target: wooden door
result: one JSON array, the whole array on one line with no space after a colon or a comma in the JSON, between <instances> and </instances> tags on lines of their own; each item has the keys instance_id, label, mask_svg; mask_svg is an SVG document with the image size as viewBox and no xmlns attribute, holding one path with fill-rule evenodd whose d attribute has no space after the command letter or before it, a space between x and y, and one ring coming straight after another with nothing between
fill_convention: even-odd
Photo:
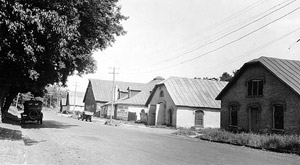
<instances>
[{"instance_id":1,"label":"wooden door","mask_svg":"<svg viewBox=\"0 0 300 165\"><path fill-rule=\"evenodd\" d=\"M203 127L203 114L204 114L202 110L199 110L195 111L195 126L198 126Z\"/></svg>"},{"instance_id":2,"label":"wooden door","mask_svg":"<svg viewBox=\"0 0 300 165\"><path fill-rule=\"evenodd\" d=\"M151 105L150 107L148 116L149 116L148 120L148 124L151 125L155 125L156 113L156 106L155 105Z\"/></svg>"},{"instance_id":3,"label":"wooden door","mask_svg":"<svg viewBox=\"0 0 300 165\"><path fill-rule=\"evenodd\" d=\"M250 108L249 111L249 115L250 113L249 118L249 122L250 120L249 126L250 126L249 130L253 132L257 132L258 130L258 108Z\"/></svg>"}]
</instances>

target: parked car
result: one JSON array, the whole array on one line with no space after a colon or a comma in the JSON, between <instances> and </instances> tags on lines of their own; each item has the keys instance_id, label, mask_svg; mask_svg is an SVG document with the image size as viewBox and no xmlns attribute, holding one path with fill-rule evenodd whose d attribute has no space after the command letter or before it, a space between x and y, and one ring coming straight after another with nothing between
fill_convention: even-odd
<instances>
[{"instance_id":1,"label":"parked car","mask_svg":"<svg viewBox=\"0 0 300 165\"><path fill-rule=\"evenodd\" d=\"M32 101L25 101L24 106L24 111L25 112L21 113L21 124L25 124L25 121L38 121L36 122L42 124L43 117L43 113L41 112L42 108L42 104L44 104L40 101L36 101L30 100Z\"/></svg>"}]
</instances>

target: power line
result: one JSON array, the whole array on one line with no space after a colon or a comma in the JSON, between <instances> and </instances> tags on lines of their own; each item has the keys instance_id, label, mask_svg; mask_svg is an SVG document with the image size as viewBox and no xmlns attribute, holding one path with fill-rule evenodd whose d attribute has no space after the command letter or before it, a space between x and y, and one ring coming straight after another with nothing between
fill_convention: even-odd
<instances>
[{"instance_id":1,"label":"power line","mask_svg":"<svg viewBox=\"0 0 300 165\"><path fill-rule=\"evenodd\" d=\"M150 67L162 64L173 60L183 56L192 52L199 49L216 42L236 32L254 23L259 21L268 16L285 7L295 2L297 0L294 0L277 9L259 18L244 25L243 26L236 29L221 36L216 39L215 39L195 48L179 55L169 59L153 65L149 66ZM275 7L282 5L284 3L282 3L276 6ZM285 2L287 2L286 0Z\"/></svg>"},{"instance_id":2,"label":"power line","mask_svg":"<svg viewBox=\"0 0 300 165\"><path fill-rule=\"evenodd\" d=\"M242 21L232 26L226 28L216 33L215 33L209 37L214 36L219 36L217 37L223 36L222 33L225 32L230 32L231 30L236 28L244 24L244 23L248 23L247 22L252 20L260 16L261 15L262 15L273 9L278 7L287 2L291 0L287 0L285 1L280 3L270 8L269 9L262 12L245 20ZM295 0L293 2L289 2L291 3L295 2ZM286 6L289 5L288 3ZM206 43L207 45L207 42Z\"/></svg>"},{"instance_id":3,"label":"power line","mask_svg":"<svg viewBox=\"0 0 300 165\"><path fill-rule=\"evenodd\" d=\"M188 40L196 37L202 34L202 33L212 29L213 28L217 27L225 22L226 22L234 18L239 16L248 11L264 3L269 0L266 0L262 1L258 1L237 12L227 17L220 21L213 24L202 29L198 32L199 33L195 35L187 38L184 40Z\"/></svg>"},{"instance_id":4,"label":"power line","mask_svg":"<svg viewBox=\"0 0 300 165\"><path fill-rule=\"evenodd\" d=\"M195 57L176 64L165 67L150 71L144 73L152 72L160 70L166 69L182 64L195 60L206 55L210 54L219 50L240 40L258 31L275 22L291 14L300 9L300 7L297 8L280 17L260 27L240 37L219 47L207 52ZM185 53L190 53L198 49L193 49L187 52Z\"/></svg>"},{"instance_id":5,"label":"power line","mask_svg":"<svg viewBox=\"0 0 300 165\"><path fill-rule=\"evenodd\" d=\"M272 44L273 44L278 41L294 33L299 30L300 30L300 28L298 28L294 30L288 33L287 33L284 35L271 41L264 44L241 55L226 62L221 64L222 65L219 65L209 68L207 70L203 70L200 72L209 72L217 68L222 68L222 67L232 63L240 60L245 57L258 51ZM195 74L197 74L201 73L199 72L197 73Z\"/></svg>"},{"instance_id":6,"label":"power line","mask_svg":"<svg viewBox=\"0 0 300 165\"><path fill-rule=\"evenodd\" d=\"M234 18L242 15L248 11L254 8L259 6L268 1L270 0L264 0L262 1L258 1L237 12L219 21L204 28L199 31L198 33L202 32L202 33L210 30L221 25L226 22ZM201 34L195 34L197 35L192 35L188 37L187 37L180 42L186 42L184 41L189 40L196 37L200 35ZM182 48L177 48L180 49ZM147 66L150 67L152 66ZM160 56L159 54L158 56ZM153 58L152 56L151 58Z\"/></svg>"}]
</instances>

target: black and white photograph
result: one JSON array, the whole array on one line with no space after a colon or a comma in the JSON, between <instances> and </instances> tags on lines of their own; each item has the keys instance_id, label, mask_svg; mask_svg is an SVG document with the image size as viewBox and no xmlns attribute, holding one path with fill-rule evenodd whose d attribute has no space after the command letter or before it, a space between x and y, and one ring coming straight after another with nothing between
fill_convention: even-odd
<instances>
[{"instance_id":1,"label":"black and white photograph","mask_svg":"<svg viewBox=\"0 0 300 165\"><path fill-rule=\"evenodd\" d=\"M0 165L172 165L300 165L300 0L55 0L0 0L0 154Z\"/></svg>"}]
</instances>

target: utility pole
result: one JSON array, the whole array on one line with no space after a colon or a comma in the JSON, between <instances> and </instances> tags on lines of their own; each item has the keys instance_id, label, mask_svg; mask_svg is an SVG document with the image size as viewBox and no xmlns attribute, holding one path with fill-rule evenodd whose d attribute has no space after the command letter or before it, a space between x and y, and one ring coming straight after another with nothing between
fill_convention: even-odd
<instances>
[{"instance_id":1,"label":"utility pole","mask_svg":"<svg viewBox=\"0 0 300 165\"><path fill-rule=\"evenodd\" d=\"M110 122L112 125L112 115L114 107L115 95L115 75L119 73L117 73L115 72L116 68L114 67L109 69L112 69L112 72L109 72L109 74L113 74L113 78L112 93L112 99L111 103L110 118Z\"/></svg>"},{"instance_id":2,"label":"utility pole","mask_svg":"<svg viewBox=\"0 0 300 165\"><path fill-rule=\"evenodd\" d=\"M76 81L75 85L75 89L74 100L74 107L73 112L75 113L76 100L77 86L78 86Z\"/></svg>"}]
</instances>

